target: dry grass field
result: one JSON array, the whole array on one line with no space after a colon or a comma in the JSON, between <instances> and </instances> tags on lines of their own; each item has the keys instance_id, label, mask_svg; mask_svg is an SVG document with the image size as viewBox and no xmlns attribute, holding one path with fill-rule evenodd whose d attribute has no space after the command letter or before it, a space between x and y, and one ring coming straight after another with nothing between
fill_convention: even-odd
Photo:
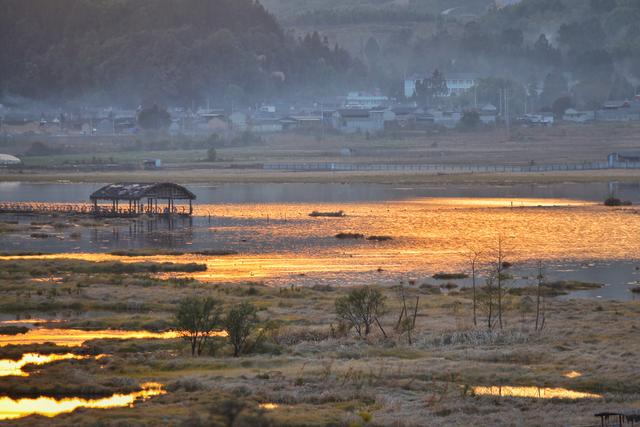
<instances>
[{"instance_id":1,"label":"dry grass field","mask_svg":"<svg viewBox=\"0 0 640 427\"><path fill-rule=\"evenodd\" d=\"M146 157L144 152L121 151L123 146L114 146L111 151L69 156L56 156L34 160L26 159L26 164L33 163L39 165L21 170L11 169L0 170L0 181L49 181L66 180L78 182L145 181L167 180L185 183L260 182L365 182L388 183L451 183L482 182L491 183L638 180L639 171L600 171L509 174L382 171L378 172L305 172L267 171L258 166L264 163L306 163L325 162L414 164L412 163L492 165L569 164L604 160L613 151L637 148L640 125L632 123L598 124L591 125L560 125L549 128L514 128L510 136L502 129L471 133L448 131L438 133L368 138L363 135L340 136L327 134L322 138L316 136L289 134L267 135L264 142L252 145L221 148L217 150L218 162L207 162L205 150L181 150L178 155L171 151L147 154L165 159L163 171L126 170L120 171L90 170L72 165L76 162L87 162L96 157L106 160L114 158L116 162L132 157ZM346 148L351 149L351 155L343 156L340 151Z\"/></svg>"}]
</instances>

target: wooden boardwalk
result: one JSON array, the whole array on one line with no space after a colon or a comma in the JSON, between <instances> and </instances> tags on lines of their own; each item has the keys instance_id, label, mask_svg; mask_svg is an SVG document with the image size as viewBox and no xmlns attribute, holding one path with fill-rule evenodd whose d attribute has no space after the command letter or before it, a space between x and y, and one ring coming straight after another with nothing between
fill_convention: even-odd
<instances>
[{"instance_id":1,"label":"wooden boardwalk","mask_svg":"<svg viewBox=\"0 0 640 427\"><path fill-rule=\"evenodd\" d=\"M0 213L21 214L27 215L48 214L57 214L82 215L106 218L133 218L145 215L156 216L178 215L179 216L189 216L190 214L187 208L182 206L173 208L170 212L167 208L153 208L149 207L141 211L126 208L120 208L114 211L111 206L98 206L97 209L92 204L74 203L67 204L55 203L10 202L2 202L0 205Z\"/></svg>"}]
</instances>

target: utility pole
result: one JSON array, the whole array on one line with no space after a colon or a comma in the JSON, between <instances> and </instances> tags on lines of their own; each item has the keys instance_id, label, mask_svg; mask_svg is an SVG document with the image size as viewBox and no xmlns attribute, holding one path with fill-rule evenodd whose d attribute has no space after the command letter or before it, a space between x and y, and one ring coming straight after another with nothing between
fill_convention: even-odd
<instances>
[{"instance_id":1,"label":"utility pole","mask_svg":"<svg viewBox=\"0 0 640 427\"><path fill-rule=\"evenodd\" d=\"M504 97L505 113L505 117L507 130L507 134L508 140L511 140L510 118L508 90L506 87L504 90Z\"/></svg>"}]
</instances>

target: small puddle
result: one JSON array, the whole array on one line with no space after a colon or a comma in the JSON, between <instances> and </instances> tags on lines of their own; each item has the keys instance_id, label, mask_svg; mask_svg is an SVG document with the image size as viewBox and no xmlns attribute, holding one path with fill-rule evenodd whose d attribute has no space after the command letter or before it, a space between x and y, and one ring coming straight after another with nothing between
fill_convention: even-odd
<instances>
[{"instance_id":1,"label":"small puddle","mask_svg":"<svg viewBox=\"0 0 640 427\"><path fill-rule=\"evenodd\" d=\"M489 387L480 386L472 388L476 395L484 395L508 397L533 398L538 399L591 399L602 398L601 395L590 393L574 391L562 388L547 388L531 386L493 386Z\"/></svg>"},{"instance_id":2,"label":"small puddle","mask_svg":"<svg viewBox=\"0 0 640 427\"><path fill-rule=\"evenodd\" d=\"M96 409L105 409L119 407L133 406L137 400L146 400L152 397L165 394L161 384L157 383L146 383L141 385L142 390L126 394L115 394L109 397L96 399L70 398L58 399L47 397L16 399L5 397L0 398L0 420L14 419L36 414L51 417L64 413L68 413L82 407Z\"/></svg>"},{"instance_id":3,"label":"small puddle","mask_svg":"<svg viewBox=\"0 0 640 427\"><path fill-rule=\"evenodd\" d=\"M2 359L0 361L0 377L5 376L29 376L29 373L22 370L23 367L29 364L42 365L62 360L81 360L90 358L91 356L76 355L71 353L61 354L51 354L47 355L36 353L25 353L20 360ZM100 354L96 359L103 357Z\"/></svg>"},{"instance_id":4,"label":"small puddle","mask_svg":"<svg viewBox=\"0 0 640 427\"><path fill-rule=\"evenodd\" d=\"M273 410L278 408L279 406L278 404L274 403L261 403L260 405L259 403L259 408L267 410Z\"/></svg>"},{"instance_id":5,"label":"small puddle","mask_svg":"<svg viewBox=\"0 0 640 427\"><path fill-rule=\"evenodd\" d=\"M179 333L175 331L161 332L112 330L90 330L43 328L34 328L23 334L13 335L0 335L0 347L11 345L23 345L51 343L61 346L72 347L78 347L83 345L87 341L97 339L169 339L181 337Z\"/></svg>"},{"instance_id":6,"label":"small puddle","mask_svg":"<svg viewBox=\"0 0 640 427\"><path fill-rule=\"evenodd\" d=\"M582 373L572 370L573 371L569 371L563 374L564 377L567 378L571 379L576 378L582 376Z\"/></svg>"}]
</instances>

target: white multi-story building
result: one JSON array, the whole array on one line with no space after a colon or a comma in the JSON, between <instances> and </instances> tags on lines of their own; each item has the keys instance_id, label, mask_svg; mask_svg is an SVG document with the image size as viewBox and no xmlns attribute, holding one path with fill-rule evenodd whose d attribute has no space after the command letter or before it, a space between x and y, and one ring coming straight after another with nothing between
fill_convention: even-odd
<instances>
[{"instance_id":1,"label":"white multi-story building","mask_svg":"<svg viewBox=\"0 0 640 427\"><path fill-rule=\"evenodd\" d=\"M477 77L470 73L453 73L451 74L445 75L445 79L448 90L445 96L450 96L463 94L474 87L476 83ZM414 96L416 91L416 83L427 77L424 77L415 75L404 80L404 94L406 98L410 98Z\"/></svg>"}]
</instances>

